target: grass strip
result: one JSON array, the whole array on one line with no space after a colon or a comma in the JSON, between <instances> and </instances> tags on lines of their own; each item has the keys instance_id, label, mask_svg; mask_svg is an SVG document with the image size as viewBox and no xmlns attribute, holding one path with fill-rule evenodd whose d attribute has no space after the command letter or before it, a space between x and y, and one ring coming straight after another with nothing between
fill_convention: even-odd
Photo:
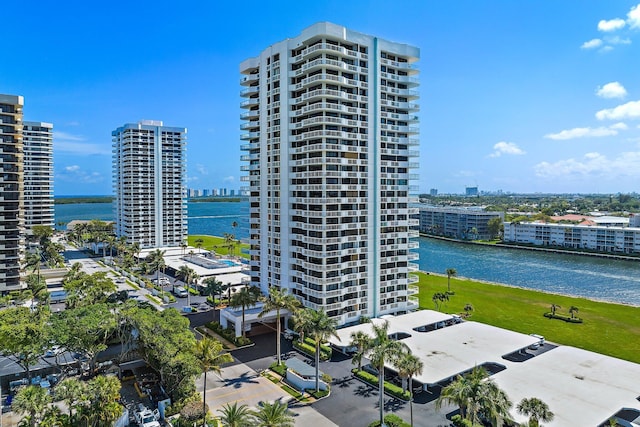
<instances>
[{"instance_id":1,"label":"grass strip","mask_svg":"<svg viewBox=\"0 0 640 427\"><path fill-rule=\"evenodd\" d=\"M451 289L456 294L449 297L449 301L440 306L441 311L449 313L464 313L464 308L467 303L473 305L470 320L528 334L534 333L542 335L549 341L560 344L572 346L638 363L640 363L640 355L637 344L640 337L640 307L612 303L550 293L522 288L452 277L451 282ZM434 293L447 291L447 276L417 272L419 292L418 296L420 308L435 309L432 299ZM579 316L583 323L574 323L549 319L543 315L549 311L552 304L556 304L556 315L569 316L570 307L577 307Z\"/></svg>"}]
</instances>

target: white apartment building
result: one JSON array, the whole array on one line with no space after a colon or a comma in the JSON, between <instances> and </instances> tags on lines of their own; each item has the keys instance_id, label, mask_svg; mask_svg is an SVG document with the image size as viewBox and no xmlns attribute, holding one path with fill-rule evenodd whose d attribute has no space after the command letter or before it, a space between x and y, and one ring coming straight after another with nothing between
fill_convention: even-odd
<instances>
[{"instance_id":1,"label":"white apartment building","mask_svg":"<svg viewBox=\"0 0 640 427\"><path fill-rule=\"evenodd\" d=\"M419 209L419 229L422 233L448 237L458 239L487 239L491 238L488 226L489 221L495 218L504 219L504 212L491 212L485 211L481 208L422 206Z\"/></svg>"},{"instance_id":2,"label":"white apartment building","mask_svg":"<svg viewBox=\"0 0 640 427\"><path fill-rule=\"evenodd\" d=\"M53 167L53 142L52 135L53 125L45 122L32 122L24 121L23 126L24 164L24 210L25 232L30 235L33 226L38 225L54 227Z\"/></svg>"},{"instance_id":3,"label":"white apartment building","mask_svg":"<svg viewBox=\"0 0 640 427\"><path fill-rule=\"evenodd\" d=\"M180 246L187 238L186 157L186 128L165 127L162 121L152 121L148 120L132 124L126 124L112 132L113 156L114 206L117 236L126 236L128 243L138 242L141 248L150 248Z\"/></svg>"},{"instance_id":4,"label":"white apartment building","mask_svg":"<svg viewBox=\"0 0 640 427\"><path fill-rule=\"evenodd\" d=\"M604 252L621 253L640 253L640 228L630 227L604 226L595 226L530 222L504 222L504 241L537 245L563 247L578 249L587 249Z\"/></svg>"},{"instance_id":5,"label":"white apartment building","mask_svg":"<svg viewBox=\"0 0 640 427\"><path fill-rule=\"evenodd\" d=\"M271 45L257 56L241 62L242 130L243 170L249 174L241 179L249 184L240 193L250 195L250 261L252 282L266 293L270 285L287 288L308 307L325 311L341 325L356 322L363 316L371 317L407 311L418 307L417 298L411 296L418 289L409 285L418 279L409 273L418 269L415 252L418 220L410 218L418 212L408 204L418 199L409 196L418 191L410 183L416 179L418 135L418 70L415 63L419 58L418 48L359 33L338 25L322 22L303 30L300 35Z\"/></svg>"},{"instance_id":6,"label":"white apartment building","mask_svg":"<svg viewBox=\"0 0 640 427\"><path fill-rule=\"evenodd\" d=\"M24 221L22 214L23 210L23 147L22 126L24 98L20 96L0 94L0 295L12 290L20 290L20 258L24 248L24 243L22 234Z\"/></svg>"}]
</instances>

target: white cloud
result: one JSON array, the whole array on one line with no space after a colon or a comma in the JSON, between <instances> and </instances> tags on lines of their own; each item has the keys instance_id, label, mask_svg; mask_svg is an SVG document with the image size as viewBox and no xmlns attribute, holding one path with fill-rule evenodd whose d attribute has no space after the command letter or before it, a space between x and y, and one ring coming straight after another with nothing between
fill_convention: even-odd
<instances>
[{"instance_id":1,"label":"white cloud","mask_svg":"<svg viewBox=\"0 0 640 427\"><path fill-rule=\"evenodd\" d=\"M628 127L625 123L621 122L619 122L609 126L610 129L621 130L627 130L628 128Z\"/></svg>"},{"instance_id":2,"label":"white cloud","mask_svg":"<svg viewBox=\"0 0 640 427\"><path fill-rule=\"evenodd\" d=\"M625 20L618 18L610 20L603 20L599 21L598 26L598 30L604 32L609 32L617 30L622 28L626 25Z\"/></svg>"},{"instance_id":3,"label":"white cloud","mask_svg":"<svg viewBox=\"0 0 640 427\"><path fill-rule=\"evenodd\" d=\"M200 164L196 164L196 169L200 174L204 175L208 175L208 169L204 166L206 165Z\"/></svg>"},{"instance_id":4,"label":"white cloud","mask_svg":"<svg viewBox=\"0 0 640 427\"><path fill-rule=\"evenodd\" d=\"M639 4L634 7L633 6L627 15L627 23L629 24L630 28L640 28L640 4Z\"/></svg>"},{"instance_id":5,"label":"white cloud","mask_svg":"<svg viewBox=\"0 0 640 427\"><path fill-rule=\"evenodd\" d=\"M112 154L111 146L89 143L84 136L60 131L53 131L53 142L55 151L61 153L67 153L79 155L106 155L111 156Z\"/></svg>"},{"instance_id":6,"label":"white cloud","mask_svg":"<svg viewBox=\"0 0 640 427\"><path fill-rule=\"evenodd\" d=\"M602 40L598 38L588 41L583 43L581 46L582 49L591 49L599 47L603 44Z\"/></svg>"},{"instance_id":7,"label":"white cloud","mask_svg":"<svg viewBox=\"0 0 640 427\"><path fill-rule=\"evenodd\" d=\"M603 98L624 98L627 94L626 89L618 81L608 83L603 86L597 88L596 95Z\"/></svg>"},{"instance_id":8,"label":"white cloud","mask_svg":"<svg viewBox=\"0 0 640 427\"><path fill-rule=\"evenodd\" d=\"M82 184L94 184L99 183L104 181L104 177L98 172L94 172L82 170L80 166L77 165L65 166L62 171L56 174L55 178L61 181L77 183Z\"/></svg>"},{"instance_id":9,"label":"white cloud","mask_svg":"<svg viewBox=\"0 0 640 427\"><path fill-rule=\"evenodd\" d=\"M236 181L234 176L228 176L224 178L223 177L223 182L227 182L227 183Z\"/></svg>"},{"instance_id":10,"label":"white cloud","mask_svg":"<svg viewBox=\"0 0 640 427\"><path fill-rule=\"evenodd\" d=\"M611 120L619 120L629 118L640 118L640 100L638 101L631 101L625 104L620 105L614 108L601 110L596 113L596 118L600 120L608 119Z\"/></svg>"},{"instance_id":11,"label":"white cloud","mask_svg":"<svg viewBox=\"0 0 640 427\"><path fill-rule=\"evenodd\" d=\"M619 44L624 44L626 45L631 44L631 40L628 38L622 38L618 36L611 36L609 37L605 37L605 41L610 44L616 45Z\"/></svg>"},{"instance_id":12,"label":"white cloud","mask_svg":"<svg viewBox=\"0 0 640 427\"><path fill-rule=\"evenodd\" d=\"M560 178L581 177L598 177L600 176L609 178L634 177L640 177L640 152L629 152L621 153L616 159L608 159L606 156L596 152L584 154L582 159L573 159L561 160L554 163L542 162L534 166L535 173L538 177L555 179Z\"/></svg>"},{"instance_id":13,"label":"white cloud","mask_svg":"<svg viewBox=\"0 0 640 427\"><path fill-rule=\"evenodd\" d=\"M53 135L54 140L58 140L77 141L84 141L87 139L82 136L69 133L61 131L55 131L54 130Z\"/></svg>"},{"instance_id":14,"label":"white cloud","mask_svg":"<svg viewBox=\"0 0 640 427\"><path fill-rule=\"evenodd\" d=\"M614 48L611 46L607 45L598 50L599 53L606 53L612 51Z\"/></svg>"},{"instance_id":15,"label":"white cloud","mask_svg":"<svg viewBox=\"0 0 640 427\"><path fill-rule=\"evenodd\" d=\"M617 135L618 131L614 128L601 127L595 128L586 127L582 128L575 128L567 130L563 130L558 133L545 135L545 138L555 140L568 140L577 138L592 137L601 137L608 136Z\"/></svg>"},{"instance_id":16,"label":"white cloud","mask_svg":"<svg viewBox=\"0 0 640 427\"><path fill-rule=\"evenodd\" d=\"M499 157L503 154L508 155L521 155L525 154L525 151L518 147L515 143L507 142L498 142L493 146L494 152L488 156L491 157Z\"/></svg>"}]
</instances>

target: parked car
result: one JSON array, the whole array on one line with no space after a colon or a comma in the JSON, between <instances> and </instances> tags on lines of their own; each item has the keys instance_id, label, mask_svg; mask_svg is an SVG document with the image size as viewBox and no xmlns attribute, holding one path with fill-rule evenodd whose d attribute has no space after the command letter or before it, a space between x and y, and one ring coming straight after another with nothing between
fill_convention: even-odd
<instances>
[{"instance_id":1,"label":"parked car","mask_svg":"<svg viewBox=\"0 0 640 427\"><path fill-rule=\"evenodd\" d=\"M58 345L54 345L45 352L44 357L54 357L66 350L63 347Z\"/></svg>"},{"instance_id":2,"label":"parked car","mask_svg":"<svg viewBox=\"0 0 640 427\"><path fill-rule=\"evenodd\" d=\"M185 298L188 296L188 292L184 287L178 286L179 287L175 287L173 290L174 295L181 298Z\"/></svg>"},{"instance_id":3,"label":"parked car","mask_svg":"<svg viewBox=\"0 0 640 427\"><path fill-rule=\"evenodd\" d=\"M543 336L536 334L530 334L530 336L535 338L539 340L535 343L529 346L529 349L537 349L544 345L545 341L545 339Z\"/></svg>"}]
</instances>

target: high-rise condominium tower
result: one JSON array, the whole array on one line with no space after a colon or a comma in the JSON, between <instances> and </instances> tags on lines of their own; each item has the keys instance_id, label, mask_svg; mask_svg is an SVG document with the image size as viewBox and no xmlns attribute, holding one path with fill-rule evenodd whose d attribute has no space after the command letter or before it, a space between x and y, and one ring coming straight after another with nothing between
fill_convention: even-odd
<instances>
[{"instance_id":1,"label":"high-rise condominium tower","mask_svg":"<svg viewBox=\"0 0 640 427\"><path fill-rule=\"evenodd\" d=\"M53 124L41 122L30 122L24 121L23 126L24 164L24 212L26 234L30 234L33 226L39 225L53 227L54 223L53 172L53 145L52 134Z\"/></svg>"},{"instance_id":2,"label":"high-rise condominium tower","mask_svg":"<svg viewBox=\"0 0 640 427\"><path fill-rule=\"evenodd\" d=\"M113 148L113 172L115 201L116 235L126 237L128 243L138 242L141 248L146 248L180 246L185 240L187 235L187 211L185 162L186 144L186 128L165 127L161 121L142 121L135 124L126 124L112 132Z\"/></svg>"},{"instance_id":3,"label":"high-rise condominium tower","mask_svg":"<svg viewBox=\"0 0 640 427\"><path fill-rule=\"evenodd\" d=\"M417 236L417 220L410 217L418 211L409 207L410 181L416 178L410 171L417 168L417 90L418 83L415 63L420 56L417 48L384 40L329 23L318 23L304 30L299 36L271 45L258 56L244 61L240 66L242 91L242 135L246 176L250 201L251 280L266 292L269 286L288 288L308 307L324 310L341 324L356 322L362 316L373 317L417 308L417 300L409 295L417 291L408 284L418 280L408 273L418 268L411 261L418 257L410 251L418 245L409 239Z\"/></svg>"},{"instance_id":4,"label":"high-rise condominium tower","mask_svg":"<svg viewBox=\"0 0 640 427\"><path fill-rule=\"evenodd\" d=\"M24 101L22 96L6 95L0 94L0 294L12 290L20 289L20 258L23 247L22 231L23 227L23 151L22 122Z\"/></svg>"}]
</instances>

